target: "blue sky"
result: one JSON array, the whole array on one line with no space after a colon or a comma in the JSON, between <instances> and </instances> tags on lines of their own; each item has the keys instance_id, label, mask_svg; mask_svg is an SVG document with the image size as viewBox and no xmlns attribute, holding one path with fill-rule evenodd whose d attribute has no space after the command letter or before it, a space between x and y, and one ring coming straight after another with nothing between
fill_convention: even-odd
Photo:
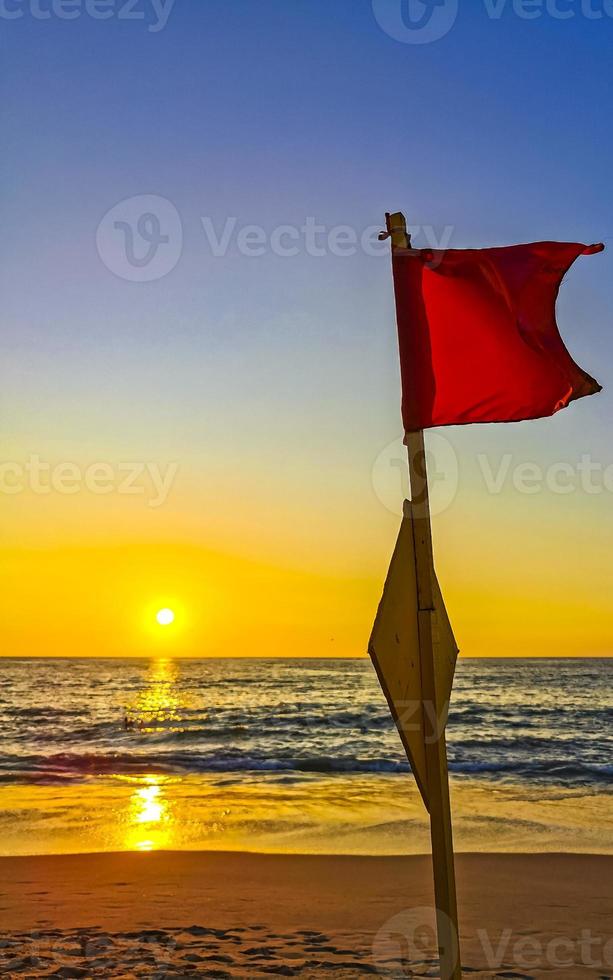
<instances>
[{"instance_id":1,"label":"blue sky","mask_svg":"<svg viewBox=\"0 0 613 980\"><path fill-rule=\"evenodd\" d=\"M558 2L572 17L521 18L509 1L499 19L489 17L485 0L460 1L457 19L446 37L429 44L404 44L381 29L370 0L176 0L161 31L150 3L138 2L145 19L121 19L124 0L110 0L111 18L96 21L74 0L75 20L33 15L49 6L43 0L5 0L4 8L23 16L0 20L3 54L1 109L3 215L2 426L7 453L43 452L58 458L148 456L181 460L182 498L133 532L153 538L182 534L236 548L217 518L198 523L193 500L206 484L212 499L222 491L253 501L259 533L244 547L263 548L278 498L296 502L284 528L285 560L316 565L318 545L289 526L310 513L356 573L383 569L397 523L373 493L371 470L380 451L400 434L399 383L388 255L309 256L241 255L234 238L224 258L212 256L201 218L221 229L229 216L270 233L281 224L300 228L309 217L330 228L344 224L358 232L383 223L383 211L404 208L411 222L440 235L448 225L455 248L545 239L612 242L613 218L610 189L613 17L585 16L600 3ZM476 452L515 452L528 459L577 459L586 451L609 464L613 341L609 325L613 293L609 254L579 260L562 292L558 314L565 339L578 362L605 385L605 392L550 420L511 427L472 427L449 435L465 466L466 501L449 514L447 531L457 549L466 512L478 513L480 491L472 462ZM177 263L164 277L150 282L129 282L109 270L96 249L97 228L111 207L142 194L166 198L180 217L184 242ZM575 504L591 528L595 515L610 536L610 495ZM41 529L24 507L10 534L24 543ZM119 508L108 507L94 529L112 533ZM57 532L70 537L73 517L67 507ZM356 521L366 528L362 543L351 533ZM504 541L506 512L499 509L498 527ZM542 510L523 517L539 528Z\"/></svg>"}]
</instances>

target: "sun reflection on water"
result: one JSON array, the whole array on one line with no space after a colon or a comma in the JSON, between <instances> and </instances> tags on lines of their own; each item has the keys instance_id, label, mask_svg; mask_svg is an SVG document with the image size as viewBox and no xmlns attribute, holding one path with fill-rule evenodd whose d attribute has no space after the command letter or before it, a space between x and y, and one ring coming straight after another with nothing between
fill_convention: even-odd
<instances>
[{"instance_id":1,"label":"sun reflection on water","mask_svg":"<svg viewBox=\"0 0 613 980\"><path fill-rule=\"evenodd\" d=\"M136 725L141 732L149 733L172 730L182 721L181 709L185 705L179 696L177 684L179 671L175 663L167 659L157 659L150 664L147 680L147 686L139 692L134 702L128 708L128 715L132 723Z\"/></svg>"},{"instance_id":2,"label":"sun reflection on water","mask_svg":"<svg viewBox=\"0 0 613 980\"><path fill-rule=\"evenodd\" d=\"M136 791L135 798L135 802L141 806L136 818L138 823L160 822L164 814L164 803L159 799L160 795L160 786L153 783Z\"/></svg>"},{"instance_id":3,"label":"sun reflection on water","mask_svg":"<svg viewBox=\"0 0 613 980\"><path fill-rule=\"evenodd\" d=\"M130 850L150 851L170 846L173 836L173 822L168 801L164 789L165 778L157 775L149 775L143 778L143 782L134 789L129 802L128 822L124 843L125 847Z\"/></svg>"},{"instance_id":4,"label":"sun reflection on water","mask_svg":"<svg viewBox=\"0 0 613 980\"><path fill-rule=\"evenodd\" d=\"M129 800L124 845L128 850L150 851L168 847L174 842L175 826L168 792L172 790L170 777L159 774L148 774L134 779L134 787ZM182 731L184 701L180 695L178 682L179 669L171 659L159 658L150 663L145 685L137 694L127 711L132 730L140 737L162 732Z\"/></svg>"}]
</instances>

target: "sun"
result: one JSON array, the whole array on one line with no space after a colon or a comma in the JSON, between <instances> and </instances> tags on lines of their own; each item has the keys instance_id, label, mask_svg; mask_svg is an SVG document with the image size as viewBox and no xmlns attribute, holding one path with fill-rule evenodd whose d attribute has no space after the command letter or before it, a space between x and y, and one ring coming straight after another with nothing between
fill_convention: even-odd
<instances>
[{"instance_id":1,"label":"sun","mask_svg":"<svg viewBox=\"0 0 613 980\"><path fill-rule=\"evenodd\" d=\"M175 614L173 610L169 608L164 608L159 610L156 614L156 619L157 623L161 626L169 626L174 622L175 618Z\"/></svg>"}]
</instances>

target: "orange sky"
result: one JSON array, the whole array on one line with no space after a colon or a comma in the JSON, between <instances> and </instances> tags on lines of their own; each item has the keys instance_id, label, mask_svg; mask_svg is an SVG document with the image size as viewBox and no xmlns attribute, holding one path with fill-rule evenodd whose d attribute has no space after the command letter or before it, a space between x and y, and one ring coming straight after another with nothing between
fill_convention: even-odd
<instances>
[{"instance_id":1,"label":"orange sky","mask_svg":"<svg viewBox=\"0 0 613 980\"><path fill-rule=\"evenodd\" d=\"M241 477L238 463L214 480L194 463L180 472L165 505L153 509L138 495L77 493L40 495L29 491L4 497L1 601L3 655L125 656L159 654L182 656L363 656L400 519L390 508L402 498L401 469L387 465L388 488L382 487L376 453L367 447L351 475L341 467L310 470L304 459L273 474L269 469ZM475 462L474 435L447 431L459 461L458 487L450 503L434 515L435 548L439 575L462 656L602 656L611 654L610 495L519 493L507 486L499 495L488 492ZM155 622L155 612L166 605L178 614L174 626L162 630ZM434 511L447 501L445 478L433 490Z\"/></svg>"}]
</instances>

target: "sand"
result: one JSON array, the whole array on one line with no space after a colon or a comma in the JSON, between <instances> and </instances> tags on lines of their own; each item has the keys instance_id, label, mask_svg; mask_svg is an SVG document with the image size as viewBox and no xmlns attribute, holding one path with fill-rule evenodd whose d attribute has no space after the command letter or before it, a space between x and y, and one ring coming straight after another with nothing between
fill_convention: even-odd
<instances>
[{"instance_id":1,"label":"sand","mask_svg":"<svg viewBox=\"0 0 613 980\"><path fill-rule=\"evenodd\" d=\"M278 976L349 978L360 976L437 977L432 941L430 865L428 857L379 858L302 856L187 852L158 852L0 858L0 974L18 977L171 977L252 978ZM457 857L464 974L471 977L592 978L613 977L613 857L583 855L466 855Z\"/></svg>"}]
</instances>

